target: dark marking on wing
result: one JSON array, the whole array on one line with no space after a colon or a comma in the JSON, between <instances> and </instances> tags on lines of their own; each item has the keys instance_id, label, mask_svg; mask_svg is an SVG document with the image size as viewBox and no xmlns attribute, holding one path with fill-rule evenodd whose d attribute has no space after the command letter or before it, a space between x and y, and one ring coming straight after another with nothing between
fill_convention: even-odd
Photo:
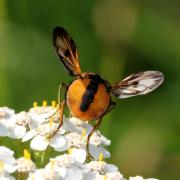
<instances>
[{"instance_id":1,"label":"dark marking on wing","mask_svg":"<svg viewBox=\"0 0 180 180\"><path fill-rule=\"evenodd\" d=\"M55 27L53 31L53 44L57 54L59 57L64 66L67 70L71 76L73 76L77 77L81 75L81 71L79 63L78 53L77 50L76 45L69 33L64 29L61 27Z\"/></svg>"}]
</instances>

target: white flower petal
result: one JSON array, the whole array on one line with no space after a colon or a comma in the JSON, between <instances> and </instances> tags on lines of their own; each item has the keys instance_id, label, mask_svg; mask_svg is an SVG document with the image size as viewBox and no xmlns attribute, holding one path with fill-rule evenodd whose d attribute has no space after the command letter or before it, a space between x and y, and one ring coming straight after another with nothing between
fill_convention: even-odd
<instances>
[{"instance_id":1,"label":"white flower petal","mask_svg":"<svg viewBox=\"0 0 180 180\"><path fill-rule=\"evenodd\" d=\"M55 134L50 141L49 145L50 143L50 147L51 146L57 151L64 151L68 149L68 143L66 138L59 134Z\"/></svg>"},{"instance_id":2,"label":"white flower petal","mask_svg":"<svg viewBox=\"0 0 180 180\"><path fill-rule=\"evenodd\" d=\"M4 167L5 171L9 173L12 173L16 171L17 167L9 164L5 164Z\"/></svg>"},{"instance_id":3,"label":"white flower petal","mask_svg":"<svg viewBox=\"0 0 180 180\"><path fill-rule=\"evenodd\" d=\"M25 135L26 131L26 128L23 126L15 125L15 126L10 128L9 131L9 135L8 136L15 139L17 138L17 139L21 138Z\"/></svg>"},{"instance_id":4,"label":"white flower petal","mask_svg":"<svg viewBox=\"0 0 180 180\"><path fill-rule=\"evenodd\" d=\"M129 180L144 180L144 178L140 176L137 176L133 177L129 177Z\"/></svg>"},{"instance_id":5,"label":"white flower petal","mask_svg":"<svg viewBox=\"0 0 180 180\"><path fill-rule=\"evenodd\" d=\"M3 166L1 168L1 174L6 173L11 173L15 171L16 169L15 162L15 158L13 157L14 153L14 152L4 146L0 146L0 162L4 163L3 164Z\"/></svg>"},{"instance_id":6,"label":"white flower petal","mask_svg":"<svg viewBox=\"0 0 180 180\"><path fill-rule=\"evenodd\" d=\"M50 106L45 106L47 107L39 107L31 108L29 112L28 111L29 118L30 116L29 126L31 129L34 128L38 127L41 124L47 121L47 118L51 116L56 110L56 109Z\"/></svg>"},{"instance_id":7,"label":"white flower petal","mask_svg":"<svg viewBox=\"0 0 180 180\"><path fill-rule=\"evenodd\" d=\"M76 132L80 133L81 132L80 128L79 130L77 126L74 125L76 124L74 124L70 121L67 119L65 119L63 124L63 128L64 128L66 132Z\"/></svg>"},{"instance_id":8,"label":"white flower petal","mask_svg":"<svg viewBox=\"0 0 180 180\"><path fill-rule=\"evenodd\" d=\"M87 132L88 135L92 130L94 127L91 125L87 123L85 123L84 125L83 123L83 128L85 128Z\"/></svg>"},{"instance_id":9,"label":"white flower petal","mask_svg":"<svg viewBox=\"0 0 180 180\"><path fill-rule=\"evenodd\" d=\"M14 154L14 152L8 148L4 146L0 146L0 155L5 154L7 154L9 156L13 156Z\"/></svg>"},{"instance_id":10,"label":"white flower petal","mask_svg":"<svg viewBox=\"0 0 180 180\"><path fill-rule=\"evenodd\" d=\"M30 145L32 149L42 151L46 149L48 145L48 141L42 136L38 135L34 137L31 142Z\"/></svg>"},{"instance_id":11,"label":"white flower petal","mask_svg":"<svg viewBox=\"0 0 180 180\"><path fill-rule=\"evenodd\" d=\"M29 140L37 134L37 133L34 129L29 131L28 131L22 139L22 142L28 141Z\"/></svg>"},{"instance_id":12,"label":"white flower petal","mask_svg":"<svg viewBox=\"0 0 180 180\"><path fill-rule=\"evenodd\" d=\"M0 122L0 136L2 136L3 137L8 135L8 131L7 127L4 122Z\"/></svg>"},{"instance_id":13,"label":"white flower petal","mask_svg":"<svg viewBox=\"0 0 180 180\"><path fill-rule=\"evenodd\" d=\"M15 162L15 158L13 156L6 154L0 152L0 161L2 161L6 164L13 165Z\"/></svg>"},{"instance_id":14,"label":"white flower petal","mask_svg":"<svg viewBox=\"0 0 180 180\"><path fill-rule=\"evenodd\" d=\"M15 111L7 107L1 107L0 110L0 116L1 114L0 119L3 120L1 119L7 120L11 119L15 114Z\"/></svg>"},{"instance_id":15,"label":"white flower petal","mask_svg":"<svg viewBox=\"0 0 180 180\"><path fill-rule=\"evenodd\" d=\"M2 174L0 178L2 180L15 180L15 178L14 177L9 175L10 174L5 173L7 174Z\"/></svg>"},{"instance_id":16,"label":"white flower petal","mask_svg":"<svg viewBox=\"0 0 180 180\"><path fill-rule=\"evenodd\" d=\"M104 136L102 134L100 140L101 138L101 142L102 144L107 146L111 144L111 141Z\"/></svg>"},{"instance_id":17,"label":"white flower petal","mask_svg":"<svg viewBox=\"0 0 180 180\"><path fill-rule=\"evenodd\" d=\"M106 179L109 180L125 180L123 177L123 176L120 172L116 171L114 172L106 173Z\"/></svg>"},{"instance_id":18,"label":"white flower petal","mask_svg":"<svg viewBox=\"0 0 180 180\"><path fill-rule=\"evenodd\" d=\"M108 172L111 172L118 171L118 170L117 166L116 166L112 164L108 164L105 166L105 170Z\"/></svg>"},{"instance_id":19,"label":"white flower petal","mask_svg":"<svg viewBox=\"0 0 180 180\"><path fill-rule=\"evenodd\" d=\"M96 173L94 172L88 171L88 172L84 174L84 180L95 180L96 176Z\"/></svg>"},{"instance_id":20,"label":"white flower petal","mask_svg":"<svg viewBox=\"0 0 180 180\"><path fill-rule=\"evenodd\" d=\"M30 129L33 129L37 127L45 121L44 117L42 117L38 115L35 114L31 115L29 114L30 117L29 124Z\"/></svg>"},{"instance_id":21,"label":"white flower petal","mask_svg":"<svg viewBox=\"0 0 180 180\"><path fill-rule=\"evenodd\" d=\"M109 151L108 151L102 147L94 146L96 145L89 144L89 151L92 157L96 160L100 159L99 158L100 153L102 153L104 158L109 158L110 156L110 155Z\"/></svg>"},{"instance_id":22,"label":"white flower petal","mask_svg":"<svg viewBox=\"0 0 180 180\"><path fill-rule=\"evenodd\" d=\"M67 173L65 179L70 180L83 180L83 176L82 172L79 168L75 167L71 168L67 168Z\"/></svg>"},{"instance_id":23,"label":"white flower petal","mask_svg":"<svg viewBox=\"0 0 180 180\"><path fill-rule=\"evenodd\" d=\"M85 149L81 149L73 148L71 152L71 154L74 160L80 163L84 163L86 159L86 150Z\"/></svg>"},{"instance_id":24,"label":"white flower petal","mask_svg":"<svg viewBox=\"0 0 180 180\"><path fill-rule=\"evenodd\" d=\"M44 169L38 169L33 173L29 173L29 178L28 176L27 180L45 180L44 175Z\"/></svg>"},{"instance_id":25,"label":"white flower petal","mask_svg":"<svg viewBox=\"0 0 180 180\"><path fill-rule=\"evenodd\" d=\"M149 178L145 179L141 176L136 176L134 177L129 177L129 180L159 180L154 178Z\"/></svg>"},{"instance_id":26,"label":"white flower petal","mask_svg":"<svg viewBox=\"0 0 180 180\"><path fill-rule=\"evenodd\" d=\"M67 171L65 167L60 167L59 169L59 173L62 178L65 178L67 173Z\"/></svg>"},{"instance_id":27,"label":"white flower petal","mask_svg":"<svg viewBox=\"0 0 180 180\"><path fill-rule=\"evenodd\" d=\"M96 173L96 176L94 180L104 180L106 177L103 175ZM108 180L109 180L109 179L108 178Z\"/></svg>"}]
</instances>

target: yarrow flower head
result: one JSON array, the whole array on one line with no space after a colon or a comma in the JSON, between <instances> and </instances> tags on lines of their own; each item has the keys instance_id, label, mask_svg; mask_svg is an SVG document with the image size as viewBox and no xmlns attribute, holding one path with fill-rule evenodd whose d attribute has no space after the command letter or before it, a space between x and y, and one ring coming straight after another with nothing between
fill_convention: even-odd
<instances>
[{"instance_id":1,"label":"yarrow flower head","mask_svg":"<svg viewBox=\"0 0 180 180\"><path fill-rule=\"evenodd\" d=\"M29 112L28 111L29 119L30 119L28 124L30 129L25 135L22 139L22 142L28 141L28 140L32 139L31 143L30 144L31 148L35 150L44 151L48 146L48 145L52 147L57 151L63 151L67 150L68 146L68 143L65 137L63 136L62 136L65 132L66 131L62 128L60 128L58 132L53 136L51 138L51 136L53 133L57 128L59 124L58 121L58 116L56 115L52 118L49 121L47 118L56 112L56 108L55 108L51 106L44 106L40 107L37 107L31 108Z\"/></svg>"},{"instance_id":2,"label":"yarrow flower head","mask_svg":"<svg viewBox=\"0 0 180 180\"><path fill-rule=\"evenodd\" d=\"M159 180L154 178L149 178L145 179L141 176L136 176L134 177L130 177L129 180Z\"/></svg>"},{"instance_id":3,"label":"yarrow flower head","mask_svg":"<svg viewBox=\"0 0 180 180\"><path fill-rule=\"evenodd\" d=\"M35 164L31 159L31 156L29 152L25 149L24 152L24 156L17 159L16 158L16 162L17 172L23 173L27 173L32 172L36 169Z\"/></svg>"},{"instance_id":4,"label":"yarrow flower head","mask_svg":"<svg viewBox=\"0 0 180 180\"><path fill-rule=\"evenodd\" d=\"M60 111L58 106L57 108L55 101L53 101L51 106L47 106L47 102L43 101L42 106L38 106L36 101L28 112L23 111L19 113L15 113L15 111L9 108L5 107L0 108L0 136L18 140L14 148L19 155L18 148L20 144L25 147L23 155L19 156L15 159L13 151L4 146L0 146L0 179L11 179L13 180L18 177L30 180L98 180L125 180L125 179L116 166L105 162L104 158L110 158L110 152L105 147L110 145L111 141L101 134L99 130L93 133L89 142L89 150L87 153L87 137L94 127L86 121L83 121L74 117L63 117L63 124L59 129L60 119ZM135 177L130 177L130 180L145 180L140 175ZM151 178L148 180L156 180Z\"/></svg>"},{"instance_id":5,"label":"yarrow flower head","mask_svg":"<svg viewBox=\"0 0 180 180\"><path fill-rule=\"evenodd\" d=\"M10 174L16 171L17 167L16 168L15 161L16 161L14 157L14 152L12 151L8 148L4 146L0 146L0 178L4 178L5 180L5 178L9 179L7 178L13 179Z\"/></svg>"},{"instance_id":6,"label":"yarrow flower head","mask_svg":"<svg viewBox=\"0 0 180 180\"><path fill-rule=\"evenodd\" d=\"M90 178L89 176L89 179L100 179L105 180L103 179L107 180L105 179L112 180L124 180L123 175L119 172L117 167L115 165L107 164L106 162L102 161L92 161L87 164L86 165L87 168L92 172L91 175L92 177Z\"/></svg>"}]
</instances>

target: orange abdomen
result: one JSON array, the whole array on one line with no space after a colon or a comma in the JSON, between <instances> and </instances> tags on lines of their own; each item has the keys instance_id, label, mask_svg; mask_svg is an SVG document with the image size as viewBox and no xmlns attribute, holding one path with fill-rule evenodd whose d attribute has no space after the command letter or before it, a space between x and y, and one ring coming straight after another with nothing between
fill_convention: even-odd
<instances>
[{"instance_id":1,"label":"orange abdomen","mask_svg":"<svg viewBox=\"0 0 180 180\"><path fill-rule=\"evenodd\" d=\"M107 110L110 104L111 99L110 98L109 92L108 92L106 84L102 82L102 80L99 81L97 78L92 79L90 78L87 78L83 79L78 79L72 82L69 87L66 96L66 101L72 115L82 120L90 120L97 119L103 115Z\"/></svg>"}]
</instances>

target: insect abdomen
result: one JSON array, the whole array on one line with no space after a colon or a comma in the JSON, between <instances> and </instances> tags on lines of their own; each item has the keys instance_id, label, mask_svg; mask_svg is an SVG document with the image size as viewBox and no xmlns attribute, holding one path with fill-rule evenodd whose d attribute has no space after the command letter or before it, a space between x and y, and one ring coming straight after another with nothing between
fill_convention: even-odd
<instances>
[{"instance_id":1,"label":"insect abdomen","mask_svg":"<svg viewBox=\"0 0 180 180\"><path fill-rule=\"evenodd\" d=\"M69 88L67 92L66 101L67 99L67 104L73 116L74 116L83 120L91 120L99 118L103 114L106 112L108 107L109 107L110 101L110 96L107 90L105 83L103 83L97 79L92 78L89 78L85 79L80 79L73 81Z\"/></svg>"}]
</instances>

